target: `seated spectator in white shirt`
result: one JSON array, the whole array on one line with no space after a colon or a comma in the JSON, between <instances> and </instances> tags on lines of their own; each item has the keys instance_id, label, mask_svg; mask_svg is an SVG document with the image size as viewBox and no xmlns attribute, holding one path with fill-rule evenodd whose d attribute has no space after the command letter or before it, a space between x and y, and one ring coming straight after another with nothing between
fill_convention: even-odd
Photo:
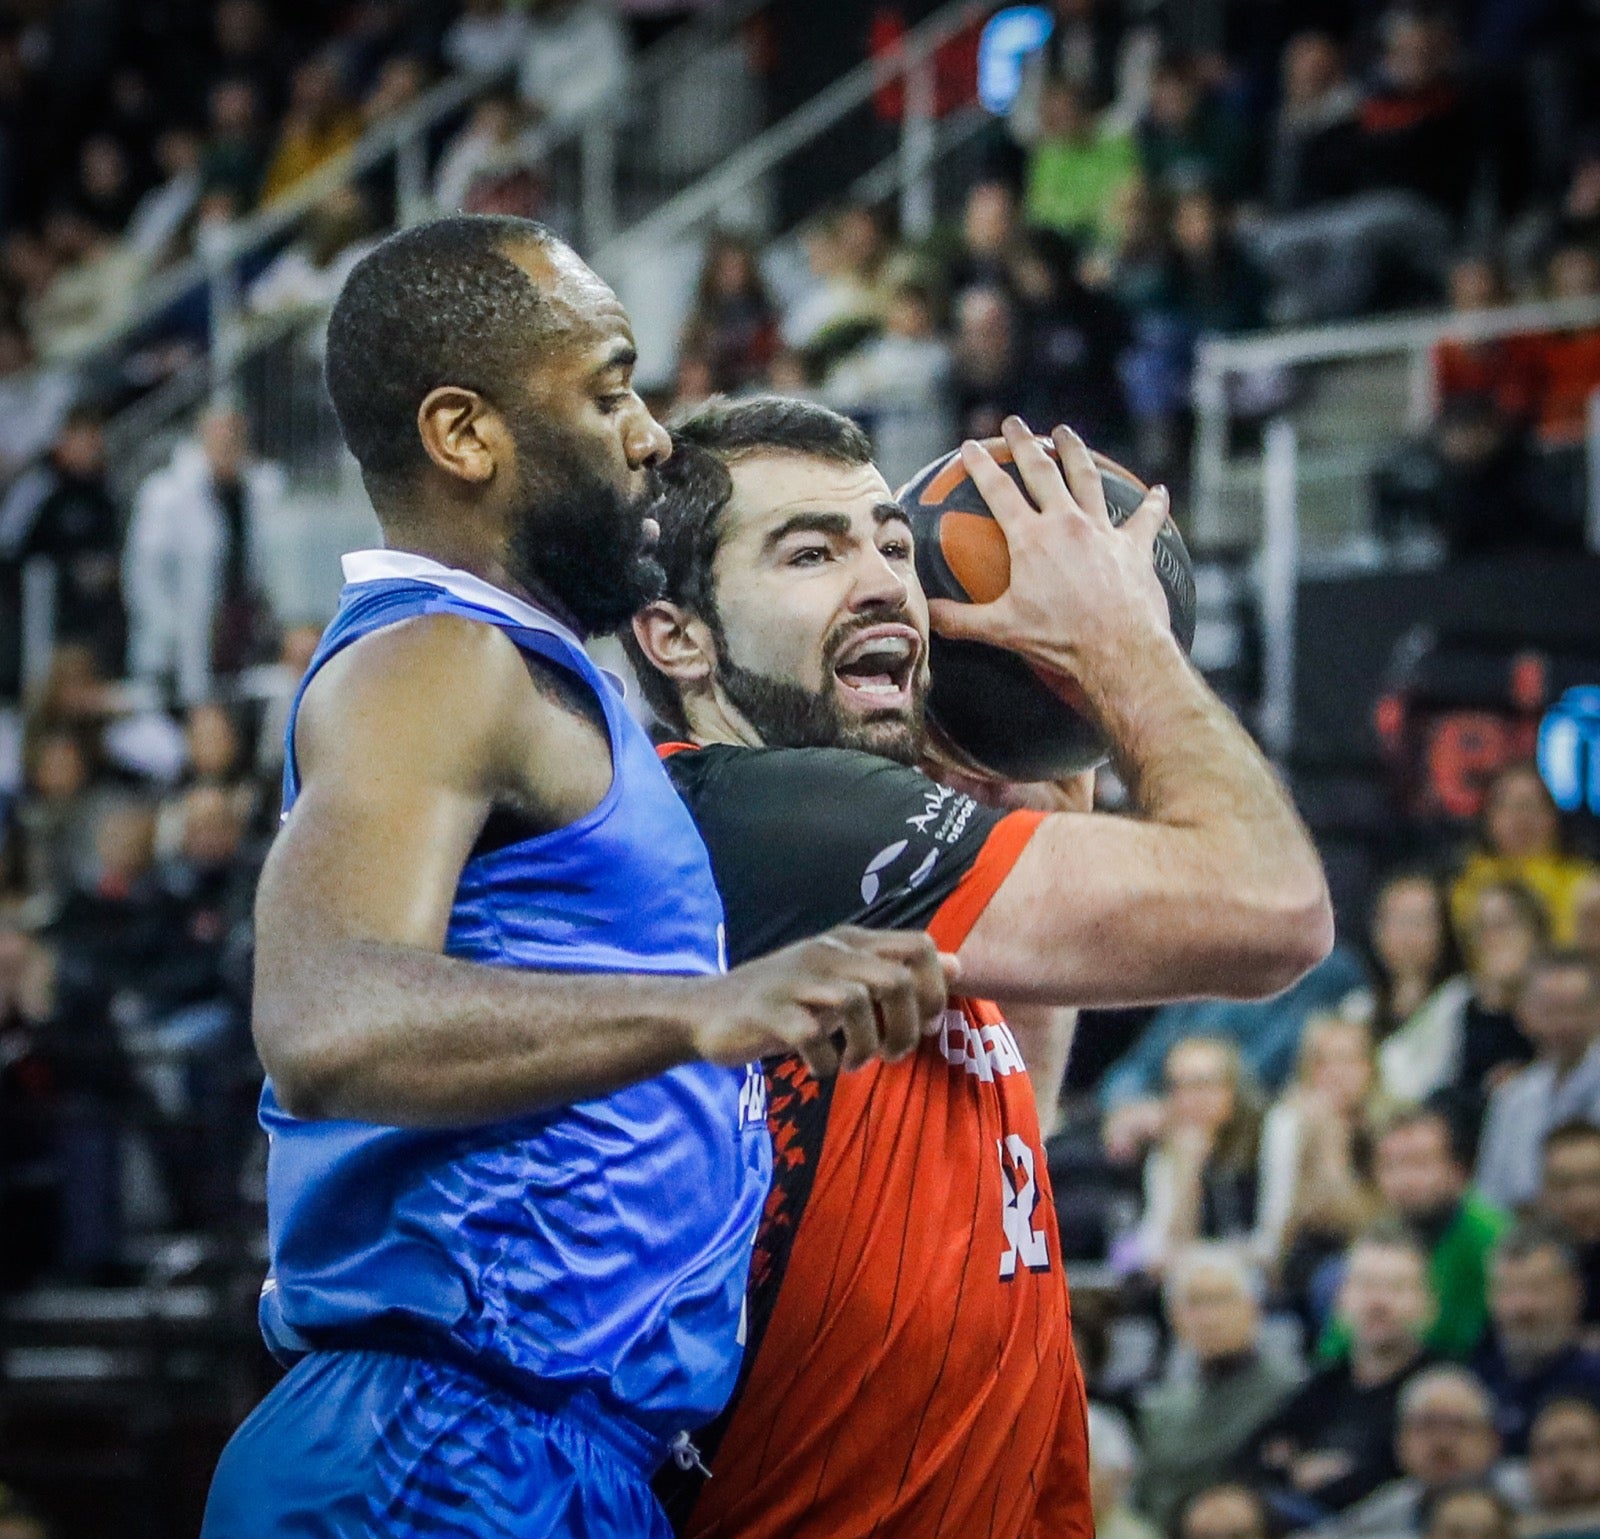
<instances>
[{"instance_id":1,"label":"seated spectator in white shirt","mask_svg":"<svg viewBox=\"0 0 1600 1539\"><path fill-rule=\"evenodd\" d=\"M1544 1137L1559 1123L1575 1119L1600 1122L1600 964L1580 951L1550 951L1534 959L1517 1001L1518 1023L1537 1051L1535 1062L1496 1089L1491 1098L1479 1150L1476 1183L1483 1195L1507 1208L1532 1203L1539 1195Z\"/></svg>"},{"instance_id":2,"label":"seated spectator in white shirt","mask_svg":"<svg viewBox=\"0 0 1600 1539\"><path fill-rule=\"evenodd\" d=\"M1600 1409L1584 1398L1560 1398L1547 1403L1535 1419L1529 1438L1528 1477L1532 1495L1532 1509L1520 1530L1523 1539L1555 1539L1559 1536L1588 1536L1600 1531Z\"/></svg>"}]
</instances>

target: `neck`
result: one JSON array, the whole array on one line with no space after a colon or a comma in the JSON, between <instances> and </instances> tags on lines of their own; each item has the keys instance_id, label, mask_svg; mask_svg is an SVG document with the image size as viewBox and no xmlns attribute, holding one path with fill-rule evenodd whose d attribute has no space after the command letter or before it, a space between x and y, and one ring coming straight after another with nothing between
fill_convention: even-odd
<instances>
[{"instance_id":1,"label":"neck","mask_svg":"<svg viewBox=\"0 0 1600 1539\"><path fill-rule=\"evenodd\" d=\"M1420 1347L1410 1339L1364 1345L1354 1342L1351 1353L1351 1377L1357 1384L1366 1387L1384 1382L1394 1377L1419 1355Z\"/></svg>"},{"instance_id":2,"label":"neck","mask_svg":"<svg viewBox=\"0 0 1600 1539\"><path fill-rule=\"evenodd\" d=\"M706 694L683 700L683 707L690 740L700 745L719 744L752 747L766 746L760 736L740 712L722 698L714 688Z\"/></svg>"}]
</instances>

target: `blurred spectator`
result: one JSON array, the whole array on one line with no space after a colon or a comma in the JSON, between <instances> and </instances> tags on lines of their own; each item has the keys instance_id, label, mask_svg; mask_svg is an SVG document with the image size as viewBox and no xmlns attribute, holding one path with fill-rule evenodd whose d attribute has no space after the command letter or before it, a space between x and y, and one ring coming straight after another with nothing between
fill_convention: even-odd
<instances>
[{"instance_id":1,"label":"blurred spectator","mask_svg":"<svg viewBox=\"0 0 1600 1539\"><path fill-rule=\"evenodd\" d=\"M1045 83L1040 100L1040 136L1029 155L1024 206L1028 222L1083 242L1101 238L1108 208L1119 191L1138 174L1138 158L1130 135L1100 122L1082 88L1060 78Z\"/></svg>"},{"instance_id":2,"label":"blurred spectator","mask_svg":"<svg viewBox=\"0 0 1600 1539\"><path fill-rule=\"evenodd\" d=\"M1258 1092L1247 1076L1237 1047L1227 1039L1195 1037L1176 1044L1166 1056L1164 1112L1158 1137L1144 1163L1144 1214L1133 1243L1135 1266L1159 1276L1179 1249L1199 1239L1244 1241L1255 1227L1258 1148L1262 1113Z\"/></svg>"},{"instance_id":3,"label":"blurred spectator","mask_svg":"<svg viewBox=\"0 0 1600 1539\"><path fill-rule=\"evenodd\" d=\"M1090 1494L1096 1539L1161 1539L1161 1531L1130 1507L1128 1497L1139 1471L1139 1450L1122 1414L1104 1405L1091 1403L1087 1412Z\"/></svg>"},{"instance_id":4,"label":"blurred spectator","mask_svg":"<svg viewBox=\"0 0 1600 1539\"><path fill-rule=\"evenodd\" d=\"M1556 1125L1574 1119L1600 1123L1600 970L1590 958L1574 950L1542 953L1530 966L1517 1000L1517 1018L1537 1054L1533 1064L1497 1087L1491 1097L1480 1143L1475 1184L1488 1199L1510 1209L1534 1202L1540 1187L1543 1140Z\"/></svg>"},{"instance_id":5,"label":"blurred spectator","mask_svg":"<svg viewBox=\"0 0 1600 1539\"><path fill-rule=\"evenodd\" d=\"M1342 52L1336 40L1320 32L1305 32L1291 38L1282 55L1282 100L1273 129L1267 178L1267 200L1274 213L1287 214L1347 197L1356 191L1361 170L1358 116L1362 95L1347 73Z\"/></svg>"},{"instance_id":6,"label":"blurred spectator","mask_svg":"<svg viewBox=\"0 0 1600 1539\"><path fill-rule=\"evenodd\" d=\"M1295 1063L1305 1022L1311 1015L1325 1012L1358 1013L1364 1004L1365 972L1353 951L1338 945L1329 958L1284 993L1264 1003L1207 999L1160 1008L1130 1050L1109 1070L1100 1087L1101 1104L1109 1111L1149 1098L1157 1088L1167 1055L1175 1044L1191 1036L1218 1037L1234 1042L1253 1077L1271 1090L1283 1086Z\"/></svg>"},{"instance_id":7,"label":"blurred spectator","mask_svg":"<svg viewBox=\"0 0 1600 1539\"><path fill-rule=\"evenodd\" d=\"M1450 560L1465 560L1507 550L1577 548L1582 541L1579 526L1564 504L1545 495L1545 474L1533 456L1525 427L1505 414L1490 395L1459 394L1446 399L1426 442L1403 447L1378 468L1374 491L1380 524L1397 533L1407 524L1422 524L1438 535Z\"/></svg>"},{"instance_id":8,"label":"blurred spectator","mask_svg":"<svg viewBox=\"0 0 1600 1539\"><path fill-rule=\"evenodd\" d=\"M1173 1338L1191 1359L1165 1381L1146 1390L1139 1399L1139 1430L1145 1458L1138 1489L1140 1509L1165 1527L1186 1499L1221 1479L1229 1464L1271 1414L1277 1411L1305 1377L1297 1365L1262 1350L1255 1278L1236 1249L1218 1245L1199 1245L1180 1252L1170 1268L1163 1291Z\"/></svg>"},{"instance_id":9,"label":"blurred spectator","mask_svg":"<svg viewBox=\"0 0 1600 1539\"><path fill-rule=\"evenodd\" d=\"M1434 1010L1420 1012L1385 1043L1379 1058L1386 1088L1400 1100L1420 1101L1442 1090L1452 1090L1475 1115L1480 1114L1493 1081L1532 1060L1533 1051L1517 1024L1512 1006L1531 962L1547 937L1547 917L1537 898L1521 883L1500 881L1480 886L1468 906L1462 934L1467 957L1469 991L1461 998L1455 990Z\"/></svg>"},{"instance_id":10,"label":"blurred spectator","mask_svg":"<svg viewBox=\"0 0 1600 1539\"><path fill-rule=\"evenodd\" d=\"M89 757L78 732L61 727L43 730L33 741L26 756L25 792L17 814L25 838L28 892L53 914L77 882L84 880L92 869L100 800L92 789Z\"/></svg>"},{"instance_id":11,"label":"blurred spectator","mask_svg":"<svg viewBox=\"0 0 1600 1539\"><path fill-rule=\"evenodd\" d=\"M1372 1173L1372 1140L1392 1109L1378 1085L1370 1031L1363 1022L1334 1015L1313 1015L1305 1024L1295 1081L1270 1109L1264 1124L1260 1155L1258 1222L1252 1246L1291 1301L1307 1300L1313 1276L1376 1217L1383 1203Z\"/></svg>"},{"instance_id":12,"label":"blurred spectator","mask_svg":"<svg viewBox=\"0 0 1600 1539\"><path fill-rule=\"evenodd\" d=\"M47 449L56 436L77 393L78 384L70 369L40 366L26 329L14 321L0 320L0 480L8 479L30 460Z\"/></svg>"},{"instance_id":13,"label":"blurred spectator","mask_svg":"<svg viewBox=\"0 0 1600 1539\"><path fill-rule=\"evenodd\" d=\"M180 784L164 799L158 818L157 848L163 857L173 855L181 845L190 807L187 794L197 788L214 789L223 795L243 830L252 826L261 800L260 786L246 761L240 727L232 712L220 702L210 701L193 704L186 713L184 731L187 762Z\"/></svg>"},{"instance_id":14,"label":"blurred spectator","mask_svg":"<svg viewBox=\"0 0 1600 1539\"><path fill-rule=\"evenodd\" d=\"M1449 21L1441 12L1395 7L1381 19L1381 54L1376 79L1365 95L1360 114L1362 169L1368 187L1413 193L1455 221L1463 218L1479 166L1476 128L1465 91L1457 78L1455 59L1457 42Z\"/></svg>"},{"instance_id":15,"label":"blurred spectator","mask_svg":"<svg viewBox=\"0 0 1600 1539\"><path fill-rule=\"evenodd\" d=\"M1190 1499L1181 1510L1175 1529L1176 1539L1269 1539L1269 1517L1261 1497L1246 1485L1224 1483L1202 1492Z\"/></svg>"},{"instance_id":16,"label":"blurred spectator","mask_svg":"<svg viewBox=\"0 0 1600 1539\"><path fill-rule=\"evenodd\" d=\"M311 58L296 67L291 80L289 104L261 184L260 201L266 206L280 199L303 180L347 151L360 137L363 126L361 115L348 101L336 59L331 54Z\"/></svg>"},{"instance_id":17,"label":"blurred spectator","mask_svg":"<svg viewBox=\"0 0 1600 1539\"><path fill-rule=\"evenodd\" d=\"M1139 157L1147 178L1173 192L1203 186L1232 199L1246 190L1247 143L1243 125L1219 94L1208 88L1198 61L1191 55L1173 53L1159 61L1152 75L1148 110L1137 131Z\"/></svg>"},{"instance_id":18,"label":"blurred spectator","mask_svg":"<svg viewBox=\"0 0 1600 1539\"><path fill-rule=\"evenodd\" d=\"M1421 1539L1512 1539L1518 1532L1517 1509L1507 1498L1491 1487L1468 1484L1446 1488L1431 1494L1421 1505L1422 1513L1420 1531Z\"/></svg>"},{"instance_id":19,"label":"blurred spectator","mask_svg":"<svg viewBox=\"0 0 1600 1539\"><path fill-rule=\"evenodd\" d=\"M138 199L126 146L108 134L93 134L82 143L78 160L78 180L73 199L80 213L111 235L121 234Z\"/></svg>"},{"instance_id":20,"label":"blurred spectator","mask_svg":"<svg viewBox=\"0 0 1600 1539\"><path fill-rule=\"evenodd\" d=\"M331 306L350 271L375 242L374 220L360 189L348 184L327 194L308 214L298 240L282 251L247 289L246 306L253 314L268 315L298 310L313 311Z\"/></svg>"},{"instance_id":21,"label":"blurred spectator","mask_svg":"<svg viewBox=\"0 0 1600 1539\"><path fill-rule=\"evenodd\" d=\"M0 1294L28 1285L48 1266L55 1252L59 1177L54 1157L56 1098L44 1052L49 1001L42 987L41 947L21 929L8 924L0 928L0 1229L7 1241L0 1253Z\"/></svg>"},{"instance_id":22,"label":"blurred spectator","mask_svg":"<svg viewBox=\"0 0 1600 1539\"><path fill-rule=\"evenodd\" d=\"M1585 880L1597 874L1595 863L1565 852L1559 812L1534 763L1520 762L1501 768L1488 785L1482 805L1477 847L1470 853L1452 890L1452 906L1457 928L1466 928L1473 894L1488 884L1509 881L1520 883L1537 897L1547 913L1551 940L1562 946L1573 940L1574 897Z\"/></svg>"},{"instance_id":23,"label":"blurred spectator","mask_svg":"<svg viewBox=\"0 0 1600 1539\"><path fill-rule=\"evenodd\" d=\"M0 1539L52 1539L51 1531L43 1519L24 1500L5 1485L0 1485Z\"/></svg>"},{"instance_id":24,"label":"blurred spectator","mask_svg":"<svg viewBox=\"0 0 1600 1539\"><path fill-rule=\"evenodd\" d=\"M754 387L764 376L780 344L778 315L760 272L758 247L752 239L720 231L708 243L691 312L684 326L680 347L708 361L714 391L736 392Z\"/></svg>"},{"instance_id":25,"label":"blurred spectator","mask_svg":"<svg viewBox=\"0 0 1600 1539\"><path fill-rule=\"evenodd\" d=\"M130 312L148 263L143 255L120 245L112 234L69 205L61 205L46 216L46 238L61 259L61 267L45 291L23 307L26 323L39 352L48 360L76 361L95 346L106 331Z\"/></svg>"},{"instance_id":26,"label":"blurred spectator","mask_svg":"<svg viewBox=\"0 0 1600 1539\"><path fill-rule=\"evenodd\" d=\"M1350 1249L1337 1309L1350 1344L1349 1355L1318 1370L1260 1430L1238 1468L1272 1492L1272 1504L1291 1527L1306 1526L1347 1508L1399 1474L1394 1452L1399 1395L1408 1379L1427 1362L1421 1340L1434 1314L1423 1251L1403 1231L1379 1228L1358 1239Z\"/></svg>"},{"instance_id":27,"label":"blurred spectator","mask_svg":"<svg viewBox=\"0 0 1600 1539\"><path fill-rule=\"evenodd\" d=\"M410 108L420 99L430 83L430 71L426 60L414 54L400 53L385 59L379 67L377 77L361 102L361 114L366 126L374 126Z\"/></svg>"},{"instance_id":28,"label":"blurred spectator","mask_svg":"<svg viewBox=\"0 0 1600 1539\"><path fill-rule=\"evenodd\" d=\"M1434 347L1433 362L1436 388L1441 408L1461 398L1489 399L1502 420L1509 425L1525 425L1533 421L1542 395L1542 368L1535 339L1510 335L1481 342L1441 341ZM1450 308L1455 314L1469 315L1502 307L1509 302L1503 269L1494 257L1474 253L1461 257L1451 267L1449 275Z\"/></svg>"},{"instance_id":29,"label":"blurred spectator","mask_svg":"<svg viewBox=\"0 0 1600 1539\"><path fill-rule=\"evenodd\" d=\"M256 671L256 687L263 702L256 738L255 771L273 792L283 770L287 726L292 700L309 667L321 637L321 627L313 625L300 624L287 627L282 635L276 660ZM278 809L273 795L273 813Z\"/></svg>"},{"instance_id":30,"label":"blurred spectator","mask_svg":"<svg viewBox=\"0 0 1600 1539\"><path fill-rule=\"evenodd\" d=\"M201 196L204 143L198 132L184 126L165 129L155 141L155 159L161 180L142 195L132 212L123 235L124 244L154 262L174 251L180 232L193 213Z\"/></svg>"},{"instance_id":31,"label":"blurred spectator","mask_svg":"<svg viewBox=\"0 0 1600 1539\"><path fill-rule=\"evenodd\" d=\"M1467 1188L1467 1170L1450 1119L1441 1111L1419 1108L1397 1114L1379 1135L1375 1152L1376 1183L1389 1209L1406 1225L1429 1255L1429 1279L1436 1310L1426 1335L1427 1346L1444 1356L1464 1360L1476 1349L1487 1327L1487 1259L1509 1223L1508 1215ZM1324 1352L1342 1348L1337 1326L1324 1337Z\"/></svg>"},{"instance_id":32,"label":"blurred spectator","mask_svg":"<svg viewBox=\"0 0 1600 1539\"><path fill-rule=\"evenodd\" d=\"M954 386L960 436L981 439L998 436L1003 418L1019 407L1018 317L1008 295L999 286L982 286L965 289L957 301L957 325L954 343Z\"/></svg>"},{"instance_id":33,"label":"blurred spectator","mask_svg":"<svg viewBox=\"0 0 1600 1539\"><path fill-rule=\"evenodd\" d=\"M209 64L210 77L244 81L252 86L264 111L275 116L283 104L284 89L292 68L292 58L286 46L286 30L277 24L261 0L217 0L211 14L213 57Z\"/></svg>"},{"instance_id":34,"label":"blurred spectator","mask_svg":"<svg viewBox=\"0 0 1600 1539\"><path fill-rule=\"evenodd\" d=\"M1592 1344L1600 1344L1596 1333L1600 1325L1600 1129L1586 1121L1566 1122L1551 1130L1545 1137L1539 1211L1560 1225L1571 1240L1584 1284L1583 1320Z\"/></svg>"},{"instance_id":35,"label":"blurred spectator","mask_svg":"<svg viewBox=\"0 0 1600 1539\"><path fill-rule=\"evenodd\" d=\"M1238 333L1259 328L1264 318L1265 283L1250 257L1233 237L1226 212L1209 186L1184 190L1175 201L1172 226L1174 247L1173 302L1175 311L1193 335Z\"/></svg>"},{"instance_id":36,"label":"blurred spectator","mask_svg":"<svg viewBox=\"0 0 1600 1539\"><path fill-rule=\"evenodd\" d=\"M518 212L532 218L544 197L544 178L536 136L529 123L529 112L510 89L493 93L477 101L464 128L450 142L439 163L434 186L434 201L442 212L486 212L491 199L496 212ZM504 199L520 192L522 206L510 208Z\"/></svg>"},{"instance_id":37,"label":"blurred spectator","mask_svg":"<svg viewBox=\"0 0 1600 1539\"><path fill-rule=\"evenodd\" d=\"M1547 1403L1536 1416L1529 1435L1528 1477L1533 1499L1532 1509L1520 1530L1523 1539L1545 1539L1592 1534L1600 1528L1600 1410L1591 1399L1563 1397Z\"/></svg>"},{"instance_id":38,"label":"blurred spectator","mask_svg":"<svg viewBox=\"0 0 1600 1539\"><path fill-rule=\"evenodd\" d=\"M961 231L961 243L949 270L950 287L957 292L971 287L998 286L1010 293L1011 263L1022 236L1021 211L1017 194L1006 181L988 176L969 186L964 204Z\"/></svg>"},{"instance_id":39,"label":"blurred spectator","mask_svg":"<svg viewBox=\"0 0 1600 1539\"><path fill-rule=\"evenodd\" d=\"M1590 398L1600 389L1600 325L1543 336L1537 342L1544 383L1537 430L1544 456L1547 493L1554 503L1580 521L1586 506L1586 458L1584 448ZM1600 295L1600 246L1581 241L1568 241L1557 247L1548 262L1547 286L1550 297L1557 300L1592 299Z\"/></svg>"},{"instance_id":40,"label":"blurred spectator","mask_svg":"<svg viewBox=\"0 0 1600 1539\"><path fill-rule=\"evenodd\" d=\"M841 355L878 328L882 315L880 276L889 248L876 212L862 205L849 204L824 212L803 234L812 282L783 316L783 342L817 360Z\"/></svg>"},{"instance_id":41,"label":"blurred spectator","mask_svg":"<svg viewBox=\"0 0 1600 1539\"><path fill-rule=\"evenodd\" d=\"M1584 1348L1580 1341L1583 1288L1576 1254L1568 1237L1548 1220L1525 1220L1505 1235L1492 1254L1490 1276L1491 1335L1474 1359L1474 1366L1495 1400L1497 1425L1507 1453L1518 1456L1526 1454L1530 1423L1540 1405L1557 1396L1578 1395L1600 1402L1600 1353Z\"/></svg>"},{"instance_id":42,"label":"blurred spectator","mask_svg":"<svg viewBox=\"0 0 1600 1539\"><path fill-rule=\"evenodd\" d=\"M209 96L209 129L200 160L201 192L226 194L235 214L254 208L268 161L260 99L256 88L246 79L224 79L213 87Z\"/></svg>"},{"instance_id":43,"label":"blurred spectator","mask_svg":"<svg viewBox=\"0 0 1600 1539\"><path fill-rule=\"evenodd\" d=\"M933 294L925 285L907 279L891 289L884 332L836 364L828 375L821 395L827 403L864 421L872 436L876 461L891 487L897 487L950 448L957 436L953 406L951 349L936 330Z\"/></svg>"},{"instance_id":44,"label":"blurred spectator","mask_svg":"<svg viewBox=\"0 0 1600 1539\"><path fill-rule=\"evenodd\" d=\"M566 126L599 109L620 116L631 65L628 34L616 7L601 0L528 0L526 7L527 36L519 65L518 88L522 99L554 124Z\"/></svg>"},{"instance_id":45,"label":"blurred spectator","mask_svg":"<svg viewBox=\"0 0 1600 1539\"><path fill-rule=\"evenodd\" d=\"M1573 929L1573 945L1593 957L1600 958L1600 871L1583 879L1572 897Z\"/></svg>"},{"instance_id":46,"label":"blurred spectator","mask_svg":"<svg viewBox=\"0 0 1600 1539\"><path fill-rule=\"evenodd\" d=\"M85 643L91 647L104 674L120 673L123 643L122 605L118 588L119 512L107 485L104 423L98 412L80 406L69 414L44 463L16 480L0 502L0 561L19 565L38 560L50 571L53 588L54 635L62 641Z\"/></svg>"},{"instance_id":47,"label":"blurred spectator","mask_svg":"<svg viewBox=\"0 0 1600 1539\"><path fill-rule=\"evenodd\" d=\"M1395 1457L1401 1474L1344 1512L1339 1519L1316 1530L1328 1539L1380 1539L1384 1536L1421 1533L1429 1502L1462 1482L1486 1482L1496 1474L1502 1446L1495 1425L1493 1401L1484 1386L1473 1374L1459 1367L1445 1366L1421 1370L1404 1386L1399 1399Z\"/></svg>"},{"instance_id":48,"label":"blurred spectator","mask_svg":"<svg viewBox=\"0 0 1600 1539\"><path fill-rule=\"evenodd\" d=\"M1418 1100L1418 1088L1391 1083L1383 1049L1389 1038L1428 1014L1462 1008L1471 988L1461 976L1461 960L1450 923L1446 890L1436 876L1424 870L1399 870L1383 878L1373 902L1369 939L1369 959L1372 972L1370 1019L1373 1036L1379 1047L1379 1063L1386 1090L1398 1099Z\"/></svg>"},{"instance_id":49,"label":"blurred spectator","mask_svg":"<svg viewBox=\"0 0 1600 1539\"><path fill-rule=\"evenodd\" d=\"M1010 261L1010 283L1017 296L1028 354L1025 387L1019 408L1026 421L1041 425L1066 421L1092 446L1113 455L1129 452L1130 419L1119 369L1120 357L1132 337L1127 318L1113 299L1087 286L1078 274L1078 253L1070 242L1047 231L1033 230L1024 237Z\"/></svg>"},{"instance_id":50,"label":"blurred spectator","mask_svg":"<svg viewBox=\"0 0 1600 1539\"><path fill-rule=\"evenodd\" d=\"M264 623L264 605L259 586L257 549L267 527L277 517L283 496L283 475L278 466L250 458L243 417L223 410L205 417L195 438L179 441L168 464L148 477L138 490L126 540L123 577L130 618L130 669L139 677L157 679L175 675L179 698L191 702L209 696L212 671L232 672L246 661Z\"/></svg>"},{"instance_id":51,"label":"blurred spectator","mask_svg":"<svg viewBox=\"0 0 1600 1539\"><path fill-rule=\"evenodd\" d=\"M506 0L462 0L460 12L444 34L442 49L445 60L453 70L477 74L489 74L510 70L520 63L528 43L528 20L521 8L511 6Z\"/></svg>"}]
</instances>

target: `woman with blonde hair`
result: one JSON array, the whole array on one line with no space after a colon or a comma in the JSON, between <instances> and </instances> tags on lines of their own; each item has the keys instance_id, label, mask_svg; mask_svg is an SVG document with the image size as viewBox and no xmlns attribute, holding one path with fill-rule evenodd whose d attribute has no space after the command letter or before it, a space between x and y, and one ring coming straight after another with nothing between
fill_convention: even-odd
<instances>
[{"instance_id":1,"label":"woman with blonde hair","mask_svg":"<svg viewBox=\"0 0 1600 1539\"><path fill-rule=\"evenodd\" d=\"M1245 1240L1256 1224L1257 1161L1263 1100L1234 1043L1217 1037L1189 1037L1175 1044L1167 1054L1160 1132L1144 1163L1144 1217L1135 1237L1136 1263L1145 1272L1159 1276L1171 1255L1196 1240Z\"/></svg>"},{"instance_id":2,"label":"woman with blonde hair","mask_svg":"<svg viewBox=\"0 0 1600 1539\"><path fill-rule=\"evenodd\" d=\"M1331 1013L1310 1017L1302 1037L1295 1079L1266 1114L1261 1143L1257 1224L1251 1248L1290 1298L1303 1299L1312 1276L1328 1257L1338 1253L1377 1216L1382 1204L1371 1171L1372 1135L1395 1106L1380 1087L1371 1030L1364 1022Z\"/></svg>"}]
</instances>

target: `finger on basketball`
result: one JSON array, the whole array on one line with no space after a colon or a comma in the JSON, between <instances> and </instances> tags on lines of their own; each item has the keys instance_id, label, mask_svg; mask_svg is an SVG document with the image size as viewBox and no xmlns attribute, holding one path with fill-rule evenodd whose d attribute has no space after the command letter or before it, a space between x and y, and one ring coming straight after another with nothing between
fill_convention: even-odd
<instances>
[{"instance_id":1,"label":"finger on basketball","mask_svg":"<svg viewBox=\"0 0 1600 1539\"><path fill-rule=\"evenodd\" d=\"M1015 465L1032 502L1041 510L1061 507L1066 486L1061 468L1046 451L1034 433L1019 416L1007 417L1002 426L1002 431L1011 450Z\"/></svg>"},{"instance_id":2,"label":"finger on basketball","mask_svg":"<svg viewBox=\"0 0 1600 1539\"><path fill-rule=\"evenodd\" d=\"M969 440L961 446L961 457L971 481L1011 544L1013 534L1026 529L1026 522L1036 516L1037 510L1031 506L1023 492L983 445Z\"/></svg>"},{"instance_id":3,"label":"finger on basketball","mask_svg":"<svg viewBox=\"0 0 1600 1539\"><path fill-rule=\"evenodd\" d=\"M988 604L976 605L945 599L928 599L929 622L935 633L947 639L980 641L1004 646L1005 631L1001 601Z\"/></svg>"},{"instance_id":4,"label":"finger on basketball","mask_svg":"<svg viewBox=\"0 0 1600 1539\"><path fill-rule=\"evenodd\" d=\"M1153 549L1155 542L1166 522L1170 507L1170 496L1165 487L1158 485L1150 490L1124 525L1124 529L1146 549Z\"/></svg>"},{"instance_id":5,"label":"finger on basketball","mask_svg":"<svg viewBox=\"0 0 1600 1539\"><path fill-rule=\"evenodd\" d=\"M1084 441L1069 427L1063 424L1053 429L1052 440L1056 447L1065 481L1076 505L1091 516L1109 523L1109 516L1099 469Z\"/></svg>"}]
</instances>

